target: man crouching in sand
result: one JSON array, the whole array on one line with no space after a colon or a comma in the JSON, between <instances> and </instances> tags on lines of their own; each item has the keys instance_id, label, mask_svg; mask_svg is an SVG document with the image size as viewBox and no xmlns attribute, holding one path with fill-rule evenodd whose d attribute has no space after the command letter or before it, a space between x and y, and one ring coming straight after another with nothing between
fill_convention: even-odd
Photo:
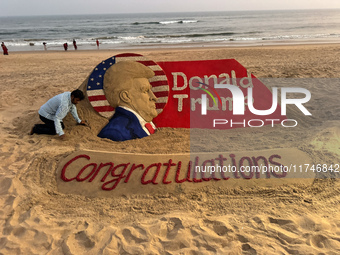
<instances>
[{"instance_id":1,"label":"man crouching in sand","mask_svg":"<svg viewBox=\"0 0 340 255\"><path fill-rule=\"evenodd\" d=\"M36 124L31 130L30 134L45 134L54 135L58 134L61 139L65 139L65 135L63 129L65 128L63 120L69 112L70 112L78 124L85 125L86 123L78 117L76 106L80 101L84 99L84 95L82 91L77 89L72 92L65 92L54 97L50 99L41 107L39 111L39 115L40 119L45 123L43 124Z\"/></svg>"}]
</instances>

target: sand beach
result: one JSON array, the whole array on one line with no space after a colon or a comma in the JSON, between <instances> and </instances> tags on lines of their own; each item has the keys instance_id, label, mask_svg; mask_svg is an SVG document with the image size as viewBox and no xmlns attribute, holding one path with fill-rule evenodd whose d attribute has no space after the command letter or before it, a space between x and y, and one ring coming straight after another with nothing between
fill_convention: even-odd
<instances>
[{"instance_id":1,"label":"sand beach","mask_svg":"<svg viewBox=\"0 0 340 255\"><path fill-rule=\"evenodd\" d=\"M340 254L340 184L337 173L317 174L311 185L282 185L270 187L247 187L219 188L207 186L193 191L163 194L133 194L109 197L94 197L62 193L57 190L56 170L62 158L78 150L158 154L189 153L194 149L189 142L196 139L202 144L207 144L205 151L247 151L285 149L298 149L308 155L315 164L340 164L340 108L339 104L340 56L340 44L279 45L248 47L195 47L191 48L102 50L10 52L8 56L0 55L0 220L0 254L219 254ZM96 65L107 58L125 52L139 53L156 62L162 61L235 59L270 88L276 82L288 86L306 87L312 92L312 99L305 106L312 111L313 117L299 118L291 108L289 114L299 119L299 126L292 130L281 127L254 129L245 128L211 132L207 130L191 131L187 129L162 128L155 134L146 138L122 142L114 142L98 138L99 127L94 120L91 124L89 113L80 105L79 116L90 120L90 126L76 126L70 115L65 119L67 139L63 141L54 136L28 134L32 126L39 122L38 110L47 100L57 94L79 88Z\"/></svg>"}]
</instances>

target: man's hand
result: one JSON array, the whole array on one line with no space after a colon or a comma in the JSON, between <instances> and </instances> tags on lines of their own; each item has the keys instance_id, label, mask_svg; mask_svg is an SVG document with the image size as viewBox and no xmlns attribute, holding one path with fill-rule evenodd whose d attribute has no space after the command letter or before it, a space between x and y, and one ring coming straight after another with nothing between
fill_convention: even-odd
<instances>
[{"instance_id":1,"label":"man's hand","mask_svg":"<svg viewBox=\"0 0 340 255\"><path fill-rule=\"evenodd\" d=\"M80 123L77 124L82 125L86 126L87 124L86 120L82 120Z\"/></svg>"}]
</instances>

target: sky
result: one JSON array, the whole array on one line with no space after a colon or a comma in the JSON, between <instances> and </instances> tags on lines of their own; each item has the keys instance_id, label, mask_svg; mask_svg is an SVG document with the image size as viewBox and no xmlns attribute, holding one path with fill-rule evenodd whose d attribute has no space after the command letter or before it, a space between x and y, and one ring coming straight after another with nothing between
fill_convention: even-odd
<instances>
[{"instance_id":1,"label":"sky","mask_svg":"<svg viewBox=\"0 0 340 255\"><path fill-rule=\"evenodd\" d=\"M0 0L0 16L55 15L78 14L93 14L116 13L142 13L165 12L186 12L209 11L231 11L254 10L271 10L294 9L329 9L340 8L340 0Z\"/></svg>"}]
</instances>

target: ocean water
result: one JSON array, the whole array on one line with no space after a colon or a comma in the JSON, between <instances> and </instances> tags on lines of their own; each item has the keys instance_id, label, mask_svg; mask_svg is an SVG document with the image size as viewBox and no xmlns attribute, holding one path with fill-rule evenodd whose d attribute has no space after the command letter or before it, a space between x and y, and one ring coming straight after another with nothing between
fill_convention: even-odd
<instances>
[{"instance_id":1,"label":"ocean water","mask_svg":"<svg viewBox=\"0 0 340 255\"><path fill-rule=\"evenodd\" d=\"M126 14L83 15L12 17L0 17L0 41L4 41L10 51L31 50L43 50L43 42L47 43L48 49L55 50L63 50L62 46L66 41L73 50L72 42L73 38L77 41L78 49L96 49L96 38L100 41L100 48L111 49L129 47L169 47L174 46L190 47L194 45L235 45L264 44L282 42L282 43L327 41L340 42L340 8L332 10L301 10L265 11L212 12L176 13Z\"/></svg>"}]
</instances>

